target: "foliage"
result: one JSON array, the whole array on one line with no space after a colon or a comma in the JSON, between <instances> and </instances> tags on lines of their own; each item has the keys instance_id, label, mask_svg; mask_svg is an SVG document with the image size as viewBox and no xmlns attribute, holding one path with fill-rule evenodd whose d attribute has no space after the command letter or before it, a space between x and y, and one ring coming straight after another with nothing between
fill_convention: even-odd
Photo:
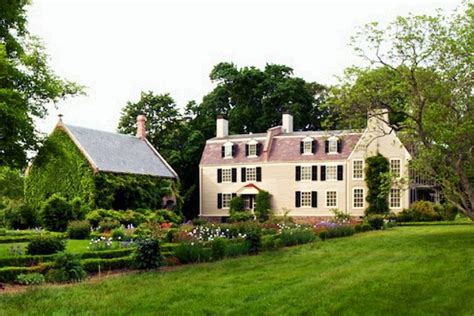
<instances>
[{"instance_id":1,"label":"foliage","mask_svg":"<svg viewBox=\"0 0 474 316\"><path fill-rule=\"evenodd\" d=\"M84 270L90 273L96 273L100 271L107 271L119 269L130 268L134 266L134 259L130 256L125 256L127 257L109 258L111 259L94 258L82 260L81 262L83 266Z\"/></svg>"},{"instance_id":2,"label":"foliage","mask_svg":"<svg viewBox=\"0 0 474 316\"><path fill-rule=\"evenodd\" d=\"M13 169L7 166L0 166L0 210L4 208L11 200L18 201L23 199L24 189L23 178L22 174L19 170Z\"/></svg>"},{"instance_id":3,"label":"foliage","mask_svg":"<svg viewBox=\"0 0 474 316\"><path fill-rule=\"evenodd\" d=\"M263 222L269 219L270 216L272 211L271 209L271 205L270 200L271 196L269 192L264 190L260 190L255 197L255 209L254 211L256 216L259 221Z\"/></svg>"},{"instance_id":4,"label":"foliage","mask_svg":"<svg viewBox=\"0 0 474 316\"><path fill-rule=\"evenodd\" d=\"M339 225L335 223L331 222L322 222L315 226L315 233L323 240L330 239L328 238L333 238L351 236L356 232L354 226L348 225Z\"/></svg>"},{"instance_id":5,"label":"foliage","mask_svg":"<svg viewBox=\"0 0 474 316\"><path fill-rule=\"evenodd\" d=\"M379 152L377 155L367 158L366 161L365 180L368 188L366 199L369 205L365 211L366 214L385 214L389 213L388 200L389 187L384 185L384 174L390 173L390 166L388 160L382 155Z\"/></svg>"},{"instance_id":6,"label":"foliage","mask_svg":"<svg viewBox=\"0 0 474 316\"><path fill-rule=\"evenodd\" d=\"M67 230L68 237L72 239L86 239L89 237L90 231L90 226L89 222L85 220L80 220L82 221L73 221L69 222Z\"/></svg>"},{"instance_id":7,"label":"foliage","mask_svg":"<svg viewBox=\"0 0 474 316\"><path fill-rule=\"evenodd\" d=\"M26 274L31 273L42 272L46 270L48 268L44 265L38 265L40 266L28 267L21 267L9 266L0 268L0 282L12 282L16 281L17 276L21 274Z\"/></svg>"},{"instance_id":8,"label":"foliage","mask_svg":"<svg viewBox=\"0 0 474 316\"><path fill-rule=\"evenodd\" d=\"M366 219L369 225L375 230L379 230L383 228L384 222L384 218L382 215L378 214L367 215Z\"/></svg>"},{"instance_id":9,"label":"foliage","mask_svg":"<svg viewBox=\"0 0 474 316\"><path fill-rule=\"evenodd\" d=\"M61 237L56 236L40 235L41 236L36 236L31 239L27 246L27 254L32 255L46 255L64 251L66 245L66 241Z\"/></svg>"},{"instance_id":10,"label":"foliage","mask_svg":"<svg viewBox=\"0 0 474 316\"><path fill-rule=\"evenodd\" d=\"M261 237L262 239L262 232L260 227L258 226L249 226L246 231L245 235L246 235L245 239L249 244L249 253L253 254L257 254L260 250L262 245Z\"/></svg>"},{"instance_id":11,"label":"foliage","mask_svg":"<svg viewBox=\"0 0 474 316\"><path fill-rule=\"evenodd\" d=\"M37 285L41 284L45 282L45 278L43 274L39 273L31 273L27 274L20 274L16 277L16 281L18 284L25 285Z\"/></svg>"},{"instance_id":12,"label":"foliage","mask_svg":"<svg viewBox=\"0 0 474 316\"><path fill-rule=\"evenodd\" d=\"M133 253L134 249L132 248L117 248L119 249L114 249L99 251L91 251L85 252L81 254L81 259L108 259L124 257L128 257Z\"/></svg>"},{"instance_id":13,"label":"foliage","mask_svg":"<svg viewBox=\"0 0 474 316\"><path fill-rule=\"evenodd\" d=\"M155 215L158 220L160 223L165 222L170 222L176 224L180 224L183 220L182 216L181 215L169 210L164 209L160 209L160 210L155 211Z\"/></svg>"},{"instance_id":14,"label":"foliage","mask_svg":"<svg viewBox=\"0 0 474 316\"><path fill-rule=\"evenodd\" d=\"M283 246L290 246L308 243L314 241L316 237L313 230L308 227L297 227L293 228L288 228L282 229L279 238L279 243Z\"/></svg>"},{"instance_id":15,"label":"foliage","mask_svg":"<svg viewBox=\"0 0 474 316\"><path fill-rule=\"evenodd\" d=\"M53 267L54 268L47 272L46 279L50 282L58 283L69 282L79 282L83 280L87 275L81 264L79 255L63 252L56 256Z\"/></svg>"},{"instance_id":16,"label":"foliage","mask_svg":"<svg viewBox=\"0 0 474 316\"><path fill-rule=\"evenodd\" d=\"M417 201L411 205L409 209L405 209L397 215L397 221L402 222L408 222L415 221L413 222L433 221L437 221L442 220L442 216L435 211L435 206L432 202L426 201Z\"/></svg>"},{"instance_id":17,"label":"foliage","mask_svg":"<svg viewBox=\"0 0 474 316\"><path fill-rule=\"evenodd\" d=\"M466 1L451 15L445 15L440 11L433 15L411 15L407 17L398 17L385 28L377 23L370 23L359 30L353 40L354 48L360 56L369 61L368 67L353 67L347 70L341 82L334 91L334 111L341 113L343 117L364 117L369 110L380 108L390 111L390 127L400 132L406 143L416 149L410 166L425 177L440 186L446 199L461 210L467 216L474 220L474 186L472 185L474 176L474 105L472 94L474 87L472 53L474 49L474 4L470 1ZM347 121L345 127L352 125Z\"/></svg>"},{"instance_id":18,"label":"foliage","mask_svg":"<svg viewBox=\"0 0 474 316\"><path fill-rule=\"evenodd\" d=\"M113 248L114 247L114 243L113 242L112 237L107 238L103 236L100 237L95 239L93 237L89 243L88 249L92 251L100 251L109 250Z\"/></svg>"},{"instance_id":19,"label":"foliage","mask_svg":"<svg viewBox=\"0 0 474 316\"><path fill-rule=\"evenodd\" d=\"M435 210L443 220L446 220L453 221L460 212L458 208L452 204L446 203L447 204L436 205L434 206Z\"/></svg>"},{"instance_id":20,"label":"foliage","mask_svg":"<svg viewBox=\"0 0 474 316\"><path fill-rule=\"evenodd\" d=\"M354 227L354 228L357 233L361 232L365 232L370 231L372 230L372 226L370 224L366 223L362 223L360 224L356 224Z\"/></svg>"},{"instance_id":21,"label":"foliage","mask_svg":"<svg viewBox=\"0 0 474 316\"><path fill-rule=\"evenodd\" d=\"M334 222L341 225L349 223L351 219L351 217L350 213L348 213L341 211L338 209L331 209L330 211L334 213Z\"/></svg>"},{"instance_id":22,"label":"foliage","mask_svg":"<svg viewBox=\"0 0 474 316\"><path fill-rule=\"evenodd\" d=\"M44 227L51 231L65 231L67 227L69 221L74 219L73 215L74 217L72 206L67 202L65 198L57 194L53 194L52 196L42 203L40 211L40 217Z\"/></svg>"},{"instance_id":23,"label":"foliage","mask_svg":"<svg viewBox=\"0 0 474 316\"><path fill-rule=\"evenodd\" d=\"M154 238L145 239L141 240L137 243L137 247L135 251L134 259L135 261L135 265L140 269L153 269L158 268L161 264L162 259L161 254L160 243L158 239Z\"/></svg>"},{"instance_id":24,"label":"foliage","mask_svg":"<svg viewBox=\"0 0 474 316\"><path fill-rule=\"evenodd\" d=\"M185 242L186 243L180 243L175 249L173 253L175 257L180 261L178 262L185 264L187 263L204 262L210 261L212 257L212 250L204 247L202 243L194 242L189 243Z\"/></svg>"},{"instance_id":25,"label":"foliage","mask_svg":"<svg viewBox=\"0 0 474 316\"><path fill-rule=\"evenodd\" d=\"M3 212L4 219L3 219L6 226L13 229L26 229L36 227L40 224L39 223L38 216L35 210L30 206L20 201L11 200L6 207Z\"/></svg>"},{"instance_id":26,"label":"foliage","mask_svg":"<svg viewBox=\"0 0 474 316\"><path fill-rule=\"evenodd\" d=\"M192 224L195 226L200 226L208 224L208 220L206 218L202 218L198 217L199 218L196 218L192 220Z\"/></svg>"},{"instance_id":27,"label":"foliage","mask_svg":"<svg viewBox=\"0 0 474 316\"><path fill-rule=\"evenodd\" d=\"M232 198L230 202L230 208L229 210L231 215L231 217L233 213L244 212L245 210L244 201L242 197L240 196L236 196Z\"/></svg>"},{"instance_id":28,"label":"foliage","mask_svg":"<svg viewBox=\"0 0 474 316\"><path fill-rule=\"evenodd\" d=\"M118 220L114 219L109 219L107 218L101 221L100 220L98 227L101 232L108 232L112 231L112 230L120 227L120 223Z\"/></svg>"},{"instance_id":29,"label":"foliage","mask_svg":"<svg viewBox=\"0 0 474 316\"><path fill-rule=\"evenodd\" d=\"M244 255L249 253L249 243L245 241L234 241L232 242L228 242L226 246L225 257L235 257Z\"/></svg>"},{"instance_id":30,"label":"foliage","mask_svg":"<svg viewBox=\"0 0 474 316\"><path fill-rule=\"evenodd\" d=\"M219 260L224 258L226 254L229 241L226 239L221 237L217 237L219 238L216 238L210 242L210 246L212 254L212 259L215 260Z\"/></svg>"}]
</instances>

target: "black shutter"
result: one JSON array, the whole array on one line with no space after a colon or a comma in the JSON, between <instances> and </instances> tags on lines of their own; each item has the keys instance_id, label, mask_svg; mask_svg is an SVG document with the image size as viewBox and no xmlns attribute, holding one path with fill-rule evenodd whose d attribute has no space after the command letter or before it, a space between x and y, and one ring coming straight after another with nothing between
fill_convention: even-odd
<instances>
[{"instance_id":1,"label":"black shutter","mask_svg":"<svg viewBox=\"0 0 474 316\"><path fill-rule=\"evenodd\" d=\"M232 168L232 182L237 182L237 168Z\"/></svg>"},{"instance_id":2,"label":"black shutter","mask_svg":"<svg viewBox=\"0 0 474 316\"><path fill-rule=\"evenodd\" d=\"M321 181L325 181L326 179L326 166L322 165L324 166L321 166L321 172L320 179Z\"/></svg>"},{"instance_id":3,"label":"black shutter","mask_svg":"<svg viewBox=\"0 0 474 316\"><path fill-rule=\"evenodd\" d=\"M233 146L232 144L232 157L235 157L237 147L238 146L234 144Z\"/></svg>"},{"instance_id":4,"label":"black shutter","mask_svg":"<svg viewBox=\"0 0 474 316\"><path fill-rule=\"evenodd\" d=\"M343 165L338 165L337 168L337 180L341 181L342 179L343 181Z\"/></svg>"},{"instance_id":5,"label":"black shutter","mask_svg":"<svg viewBox=\"0 0 474 316\"><path fill-rule=\"evenodd\" d=\"M261 143L257 143L256 146L256 152L257 156L260 156L262 152L262 145Z\"/></svg>"},{"instance_id":6,"label":"black shutter","mask_svg":"<svg viewBox=\"0 0 474 316\"><path fill-rule=\"evenodd\" d=\"M317 181L317 166L312 166L312 181Z\"/></svg>"},{"instance_id":7,"label":"black shutter","mask_svg":"<svg viewBox=\"0 0 474 316\"><path fill-rule=\"evenodd\" d=\"M296 166L295 174L296 180L296 181L300 181L301 179L301 168L300 166Z\"/></svg>"},{"instance_id":8,"label":"black shutter","mask_svg":"<svg viewBox=\"0 0 474 316\"><path fill-rule=\"evenodd\" d=\"M217 169L217 182L220 183L222 182L222 169L218 168L220 169Z\"/></svg>"},{"instance_id":9,"label":"black shutter","mask_svg":"<svg viewBox=\"0 0 474 316\"><path fill-rule=\"evenodd\" d=\"M242 182L246 182L246 168L244 167L242 168L241 169L241 180Z\"/></svg>"},{"instance_id":10,"label":"black shutter","mask_svg":"<svg viewBox=\"0 0 474 316\"><path fill-rule=\"evenodd\" d=\"M219 193L217 195L217 208L220 209L222 208L222 195L223 194Z\"/></svg>"},{"instance_id":11,"label":"black shutter","mask_svg":"<svg viewBox=\"0 0 474 316\"><path fill-rule=\"evenodd\" d=\"M249 156L249 145L247 144L245 145L246 151L246 156Z\"/></svg>"},{"instance_id":12,"label":"black shutter","mask_svg":"<svg viewBox=\"0 0 474 316\"><path fill-rule=\"evenodd\" d=\"M261 182L262 180L262 168L260 167L256 167L256 180L257 182Z\"/></svg>"},{"instance_id":13,"label":"black shutter","mask_svg":"<svg viewBox=\"0 0 474 316\"><path fill-rule=\"evenodd\" d=\"M337 140L337 152L340 153L341 153L342 144L341 140Z\"/></svg>"},{"instance_id":14,"label":"black shutter","mask_svg":"<svg viewBox=\"0 0 474 316\"><path fill-rule=\"evenodd\" d=\"M236 193L232 193L232 198L234 198L238 195Z\"/></svg>"},{"instance_id":15,"label":"black shutter","mask_svg":"<svg viewBox=\"0 0 474 316\"><path fill-rule=\"evenodd\" d=\"M225 156L225 146L221 146L221 157L224 158Z\"/></svg>"},{"instance_id":16,"label":"black shutter","mask_svg":"<svg viewBox=\"0 0 474 316\"><path fill-rule=\"evenodd\" d=\"M312 191L311 194L311 205L313 208L317 208L317 193L316 191Z\"/></svg>"},{"instance_id":17,"label":"black shutter","mask_svg":"<svg viewBox=\"0 0 474 316\"><path fill-rule=\"evenodd\" d=\"M329 151L329 142L327 139L325 142L325 153L328 153Z\"/></svg>"},{"instance_id":18,"label":"black shutter","mask_svg":"<svg viewBox=\"0 0 474 316\"><path fill-rule=\"evenodd\" d=\"M302 141L300 141L300 154L303 154L304 152L304 142Z\"/></svg>"},{"instance_id":19,"label":"black shutter","mask_svg":"<svg viewBox=\"0 0 474 316\"><path fill-rule=\"evenodd\" d=\"M312 143L312 153L315 154L316 152L316 148L317 144L316 140L313 140Z\"/></svg>"},{"instance_id":20,"label":"black shutter","mask_svg":"<svg viewBox=\"0 0 474 316\"><path fill-rule=\"evenodd\" d=\"M299 208L301 205L301 193L300 191L296 191L295 196L295 207Z\"/></svg>"}]
</instances>

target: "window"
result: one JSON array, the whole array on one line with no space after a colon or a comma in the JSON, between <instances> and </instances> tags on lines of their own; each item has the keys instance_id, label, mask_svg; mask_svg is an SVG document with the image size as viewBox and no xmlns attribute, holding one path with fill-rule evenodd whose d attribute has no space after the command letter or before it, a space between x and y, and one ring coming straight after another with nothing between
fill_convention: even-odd
<instances>
[{"instance_id":1,"label":"window","mask_svg":"<svg viewBox=\"0 0 474 316\"><path fill-rule=\"evenodd\" d=\"M311 140L304 140L304 149L303 153L306 154L312 154L313 152L312 153L313 141Z\"/></svg>"},{"instance_id":2,"label":"window","mask_svg":"<svg viewBox=\"0 0 474 316\"><path fill-rule=\"evenodd\" d=\"M230 168L226 168L228 169L222 169L222 182L232 182L232 169Z\"/></svg>"},{"instance_id":3,"label":"window","mask_svg":"<svg viewBox=\"0 0 474 316\"><path fill-rule=\"evenodd\" d=\"M400 208L401 206L401 190L397 188L390 190L389 198L390 204L390 208Z\"/></svg>"},{"instance_id":4,"label":"window","mask_svg":"<svg viewBox=\"0 0 474 316\"><path fill-rule=\"evenodd\" d=\"M354 160L353 163L353 179L363 179L363 160Z\"/></svg>"},{"instance_id":5,"label":"window","mask_svg":"<svg viewBox=\"0 0 474 316\"><path fill-rule=\"evenodd\" d=\"M249 144L248 147L249 145L248 149L249 147L248 154L250 156L257 156L257 144Z\"/></svg>"},{"instance_id":6,"label":"window","mask_svg":"<svg viewBox=\"0 0 474 316\"><path fill-rule=\"evenodd\" d=\"M232 144L227 144L225 145L224 146L224 158L232 158Z\"/></svg>"},{"instance_id":7,"label":"window","mask_svg":"<svg viewBox=\"0 0 474 316\"><path fill-rule=\"evenodd\" d=\"M302 166L301 169L301 180L312 180L312 167L310 166Z\"/></svg>"},{"instance_id":8,"label":"window","mask_svg":"<svg viewBox=\"0 0 474 316\"><path fill-rule=\"evenodd\" d=\"M327 191L326 194L326 207L337 207L337 192L335 191Z\"/></svg>"},{"instance_id":9,"label":"window","mask_svg":"<svg viewBox=\"0 0 474 316\"><path fill-rule=\"evenodd\" d=\"M329 153L337 153L337 140L329 140Z\"/></svg>"},{"instance_id":10,"label":"window","mask_svg":"<svg viewBox=\"0 0 474 316\"><path fill-rule=\"evenodd\" d=\"M256 168L246 168L246 181L254 181L258 180L256 178Z\"/></svg>"},{"instance_id":11,"label":"window","mask_svg":"<svg viewBox=\"0 0 474 316\"><path fill-rule=\"evenodd\" d=\"M311 207L312 203L310 202L312 201L311 196L311 192L301 192L301 206L304 207Z\"/></svg>"},{"instance_id":12,"label":"window","mask_svg":"<svg viewBox=\"0 0 474 316\"><path fill-rule=\"evenodd\" d=\"M362 188L354 188L353 191L353 208L363 208L364 206L364 189Z\"/></svg>"},{"instance_id":13,"label":"window","mask_svg":"<svg viewBox=\"0 0 474 316\"><path fill-rule=\"evenodd\" d=\"M222 208L230 208L230 202L232 198L232 194L228 193L224 193L223 195L222 193Z\"/></svg>"},{"instance_id":14,"label":"window","mask_svg":"<svg viewBox=\"0 0 474 316\"><path fill-rule=\"evenodd\" d=\"M401 160L399 159L391 159L390 162L390 170L393 175L397 178L400 178L401 172Z\"/></svg>"},{"instance_id":15,"label":"window","mask_svg":"<svg viewBox=\"0 0 474 316\"><path fill-rule=\"evenodd\" d=\"M337 166L333 165L334 166L327 166L326 169L326 180L337 180Z\"/></svg>"}]
</instances>

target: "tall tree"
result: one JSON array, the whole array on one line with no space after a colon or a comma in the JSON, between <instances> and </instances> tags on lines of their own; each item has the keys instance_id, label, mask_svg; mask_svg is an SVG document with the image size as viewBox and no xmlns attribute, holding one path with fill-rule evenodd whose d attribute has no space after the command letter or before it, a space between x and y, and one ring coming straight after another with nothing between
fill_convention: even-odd
<instances>
[{"instance_id":1,"label":"tall tree","mask_svg":"<svg viewBox=\"0 0 474 316\"><path fill-rule=\"evenodd\" d=\"M366 115L367 111L377 108L387 109L391 114L390 126L402 132L416 147L415 158L411 166L423 172L442 187L445 198L458 207L469 217L474 220L474 98L472 93L474 89L474 4L467 2L460 11L448 16L439 13L434 16L417 16L399 17L384 29L376 23L368 24L354 36L355 50L370 63L367 67L353 67L347 70L340 84L333 90L334 96L330 103L335 105L342 123L349 124L344 118L354 117L354 113L358 113L359 118Z\"/></svg>"},{"instance_id":2,"label":"tall tree","mask_svg":"<svg viewBox=\"0 0 474 316\"><path fill-rule=\"evenodd\" d=\"M27 152L37 149L39 140L34 124L34 118L44 118L47 113L46 105L52 102L55 103L69 95L73 95L81 92L81 87L71 82L62 79L55 75L47 64L47 57L42 46L37 38L30 35L27 29L26 7L30 4L29 0L0 1L0 165L6 165L17 168L25 168L27 161Z\"/></svg>"}]
</instances>

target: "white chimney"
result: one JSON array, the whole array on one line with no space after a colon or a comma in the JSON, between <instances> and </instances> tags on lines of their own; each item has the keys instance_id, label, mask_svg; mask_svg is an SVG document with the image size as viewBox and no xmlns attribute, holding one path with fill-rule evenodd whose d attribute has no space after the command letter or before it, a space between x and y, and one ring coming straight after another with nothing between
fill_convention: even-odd
<instances>
[{"instance_id":1,"label":"white chimney","mask_svg":"<svg viewBox=\"0 0 474 316\"><path fill-rule=\"evenodd\" d=\"M146 139L146 116L144 115L138 115L137 118L137 132L136 136L141 139Z\"/></svg>"},{"instance_id":2,"label":"white chimney","mask_svg":"<svg viewBox=\"0 0 474 316\"><path fill-rule=\"evenodd\" d=\"M217 116L216 125L216 137L220 138L228 136L228 120L223 117L225 116L221 115L219 115Z\"/></svg>"},{"instance_id":3,"label":"white chimney","mask_svg":"<svg viewBox=\"0 0 474 316\"><path fill-rule=\"evenodd\" d=\"M389 111L385 109L374 109L368 112L368 119L367 126L369 130L371 130L386 131L390 129L389 126Z\"/></svg>"},{"instance_id":4,"label":"white chimney","mask_svg":"<svg viewBox=\"0 0 474 316\"><path fill-rule=\"evenodd\" d=\"M292 133L293 131L293 116L288 112L290 111L285 111L282 116L282 123L283 133Z\"/></svg>"}]
</instances>

